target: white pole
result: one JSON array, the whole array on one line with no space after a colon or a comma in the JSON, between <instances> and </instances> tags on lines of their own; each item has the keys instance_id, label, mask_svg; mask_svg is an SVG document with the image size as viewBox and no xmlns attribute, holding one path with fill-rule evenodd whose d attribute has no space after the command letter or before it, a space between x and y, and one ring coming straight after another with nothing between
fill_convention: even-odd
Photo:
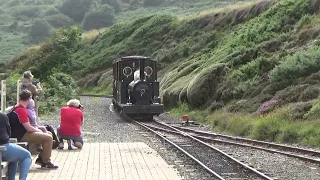
<instances>
[{"instance_id":1,"label":"white pole","mask_svg":"<svg viewBox=\"0 0 320 180\"><path fill-rule=\"evenodd\" d=\"M5 80L1 80L1 112L4 112L6 108L6 82Z\"/></svg>"},{"instance_id":2,"label":"white pole","mask_svg":"<svg viewBox=\"0 0 320 180\"><path fill-rule=\"evenodd\" d=\"M17 97L17 104L19 101L19 97L20 91L21 87L20 89L21 85L21 80L17 80L17 94L16 99Z\"/></svg>"}]
</instances>

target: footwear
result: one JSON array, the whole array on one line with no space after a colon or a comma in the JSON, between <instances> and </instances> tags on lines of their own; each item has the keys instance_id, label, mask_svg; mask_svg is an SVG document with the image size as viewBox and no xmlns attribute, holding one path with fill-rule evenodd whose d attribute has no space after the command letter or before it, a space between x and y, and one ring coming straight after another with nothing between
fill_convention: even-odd
<instances>
[{"instance_id":1,"label":"footwear","mask_svg":"<svg viewBox=\"0 0 320 180\"><path fill-rule=\"evenodd\" d=\"M59 149L61 150L64 149L64 145L63 141L59 143L58 148Z\"/></svg>"},{"instance_id":2,"label":"footwear","mask_svg":"<svg viewBox=\"0 0 320 180\"><path fill-rule=\"evenodd\" d=\"M73 150L71 142L71 140L67 140L68 146L68 150Z\"/></svg>"},{"instance_id":3,"label":"footwear","mask_svg":"<svg viewBox=\"0 0 320 180\"><path fill-rule=\"evenodd\" d=\"M58 167L59 166L52 164L54 163L49 162L47 163L42 163L41 168L48 169L57 169Z\"/></svg>"},{"instance_id":4,"label":"footwear","mask_svg":"<svg viewBox=\"0 0 320 180\"><path fill-rule=\"evenodd\" d=\"M36 160L35 164L40 165L44 164L43 163L42 158L39 156Z\"/></svg>"}]
</instances>

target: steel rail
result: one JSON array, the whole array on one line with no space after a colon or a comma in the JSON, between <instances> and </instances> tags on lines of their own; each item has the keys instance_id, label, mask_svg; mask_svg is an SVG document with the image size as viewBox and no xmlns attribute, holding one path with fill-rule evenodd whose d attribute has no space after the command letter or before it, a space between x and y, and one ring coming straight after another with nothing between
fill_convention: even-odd
<instances>
[{"instance_id":1,"label":"steel rail","mask_svg":"<svg viewBox=\"0 0 320 180\"><path fill-rule=\"evenodd\" d=\"M201 134L206 136L219 137L225 138L237 141L241 141L249 143L253 143L262 145L279 149L279 148L284 149L286 149L292 151L297 151L299 152L313 155L318 156L320 157L320 151L318 151L307 149L296 147L285 145L274 143L269 142L261 141L250 139L245 138L237 137L226 135L214 133L199 131L183 127L179 127L172 125L174 127L181 130L186 131L192 132L197 134Z\"/></svg>"},{"instance_id":2,"label":"steel rail","mask_svg":"<svg viewBox=\"0 0 320 180\"><path fill-rule=\"evenodd\" d=\"M204 141L208 141L220 143L234 145L246 147L252 148L269 152L281 154L300 159L306 161L320 164L320 159L315 159L298 155L285 152L281 151L274 150L261 147L254 146L252 145L244 144L233 142L222 140L214 139L209 137L205 137L196 135L189 134L192 136L196 138L200 139ZM149 127L153 129L154 129L167 132L170 133L181 134L178 132L161 128L153 126L147 126Z\"/></svg>"},{"instance_id":3,"label":"steel rail","mask_svg":"<svg viewBox=\"0 0 320 180\"><path fill-rule=\"evenodd\" d=\"M221 180L223 180L225 179L218 174L205 165L200 161L183 149L179 146L177 145L173 142L168 139L157 132L148 127L142 123L136 121L132 121L136 124L146 129L155 134L166 141L167 142L182 152L205 169L215 177Z\"/></svg>"},{"instance_id":4,"label":"steel rail","mask_svg":"<svg viewBox=\"0 0 320 180\"><path fill-rule=\"evenodd\" d=\"M267 180L272 180L272 178L268 176L249 166L243 163L229 155L218 149L196 138L178 129L164 123L160 122L156 120L153 121L156 122L173 130L176 131L185 136L187 136L192 139L214 150L218 152L226 157L230 159L247 169L253 172L260 177Z\"/></svg>"}]
</instances>

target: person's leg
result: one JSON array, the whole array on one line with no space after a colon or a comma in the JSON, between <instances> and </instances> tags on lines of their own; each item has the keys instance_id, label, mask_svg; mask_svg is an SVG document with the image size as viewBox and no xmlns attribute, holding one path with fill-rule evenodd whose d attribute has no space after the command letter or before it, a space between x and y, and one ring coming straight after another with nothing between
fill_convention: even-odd
<instances>
[{"instance_id":1,"label":"person's leg","mask_svg":"<svg viewBox=\"0 0 320 180\"><path fill-rule=\"evenodd\" d=\"M59 144L58 149L64 149L64 144L62 136L61 138L60 129L60 124L57 128L57 134L59 138Z\"/></svg>"},{"instance_id":2,"label":"person's leg","mask_svg":"<svg viewBox=\"0 0 320 180\"><path fill-rule=\"evenodd\" d=\"M20 180L26 180L32 161L30 152L18 145L10 143L4 145L7 147L7 151L3 152L3 160L10 162L8 169L8 172L9 180L13 180L15 179L15 175L17 171L18 161L20 164Z\"/></svg>"},{"instance_id":3,"label":"person's leg","mask_svg":"<svg viewBox=\"0 0 320 180\"><path fill-rule=\"evenodd\" d=\"M45 126L38 126L38 129L42 130L45 134L46 133L48 132Z\"/></svg>"},{"instance_id":4,"label":"person's leg","mask_svg":"<svg viewBox=\"0 0 320 180\"><path fill-rule=\"evenodd\" d=\"M74 146L78 148L78 149L82 149L84 143L83 140L82 136L76 137L77 136L72 136L71 139L73 140Z\"/></svg>"},{"instance_id":5,"label":"person's leg","mask_svg":"<svg viewBox=\"0 0 320 180\"><path fill-rule=\"evenodd\" d=\"M50 160L52 149L52 136L47 133L37 132L33 133L29 133L27 132L23 137L21 140L22 142L26 142L38 144L42 144L43 148L43 150L39 155L39 160L35 163L39 164L41 163L42 165L46 164L50 164L51 161ZM55 166L52 164L51 163L52 168L57 168L57 166Z\"/></svg>"}]
</instances>

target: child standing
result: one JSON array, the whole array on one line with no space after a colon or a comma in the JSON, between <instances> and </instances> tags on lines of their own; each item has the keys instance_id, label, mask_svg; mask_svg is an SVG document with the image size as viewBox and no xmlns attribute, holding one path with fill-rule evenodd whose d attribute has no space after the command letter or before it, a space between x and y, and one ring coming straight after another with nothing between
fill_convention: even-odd
<instances>
[{"instance_id":1,"label":"child standing","mask_svg":"<svg viewBox=\"0 0 320 180\"><path fill-rule=\"evenodd\" d=\"M46 127L44 126L39 126L36 121L37 119L35 108L35 103L33 99L30 99L29 103L27 107L27 110L31 126L32 126L41 130L45 133L47 133Z\"/></svg>"}]
</instances>

